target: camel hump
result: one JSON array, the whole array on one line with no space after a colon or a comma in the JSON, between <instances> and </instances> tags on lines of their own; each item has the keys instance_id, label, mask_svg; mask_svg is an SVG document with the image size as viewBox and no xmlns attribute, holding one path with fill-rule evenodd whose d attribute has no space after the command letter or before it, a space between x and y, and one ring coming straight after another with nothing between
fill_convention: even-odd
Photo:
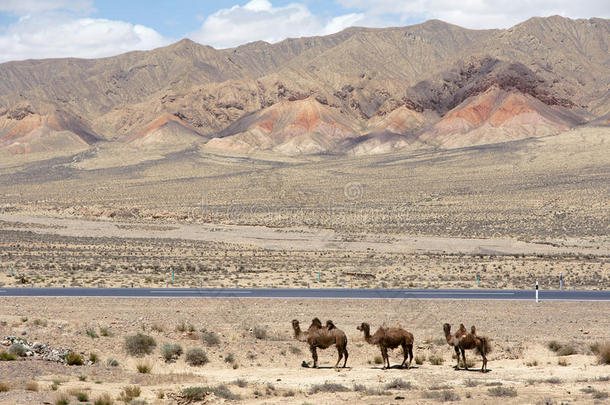
<instances>
[{"instance_id":1,"label":"camel hump","mask_svg":"<svg viewBox=\"0 0 610 405\"><path fill-rule=\"evenodd\" d=\"M312 321L311 326L315 326L321 328L322 326L322 324L319 318L315 317L317 318L312 319Z\"/></svg>"},{"instance_id":2,"label":"camel hump","mask_svg":"<svg viewBox=\"0 0 610 405\"><path fill-rule=\"evenodd\" d=\"M333 322L332 320L327 320L326 325L327 329L329 330L336 329L336 327Z\"/></svg>"},{"instance_id":3,"label":"camel hump","mask_svg":"<svg viewBox=\"0 0 610 405\"><path fill-rule=\"evenodd\" d=\"M471 334L476 335L476 329L474 325L472 325L471 328Z\"/></svg>"}]
</instances>

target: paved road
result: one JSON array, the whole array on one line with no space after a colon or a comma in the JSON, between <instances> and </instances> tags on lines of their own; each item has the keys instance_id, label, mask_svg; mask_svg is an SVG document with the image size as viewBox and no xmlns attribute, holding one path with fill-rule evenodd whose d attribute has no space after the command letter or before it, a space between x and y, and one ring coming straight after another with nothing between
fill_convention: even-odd
<instances>
[{"instance_id":1,"label":"paved road","mask_svg":"<svg viewBox=\"0 0 610 405\"><path fill-rule=\"evenodd\" d=\"M364 299L432 299L491 300L535 300L535 290L511 290L457 289L435 290L410 289L406 290L392 289L237 289L205 288L197 289L155 288L8 288L0 288L0 297L108 297L127 298L131 297L196 298L291 298L298 299L321 298ZM610 301L610 290L603 291L553 290L541 290L539 294L541 300L600 301Z\"/></svg>"}]
</instances>

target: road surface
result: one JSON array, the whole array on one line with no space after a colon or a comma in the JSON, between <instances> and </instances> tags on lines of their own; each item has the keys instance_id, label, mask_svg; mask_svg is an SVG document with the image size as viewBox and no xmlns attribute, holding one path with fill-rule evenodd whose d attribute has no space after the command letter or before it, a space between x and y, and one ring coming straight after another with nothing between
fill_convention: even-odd
<instances>
[{"instance_id":1,"label":"road surface","mask_svg":"<svg viewBox=\"0 0 610 405\"><path fill-rule=\"evenodd\" d=\"M439 299L462 300L535 300L535 290L444 289L446 290L400 289L260 289L205 288L193 289L167 288L0 288L0 297L66 297L149 298L153 297L168 298L265 298L318 299ZM610 301L610 290L602 291L568 290L540 290L539 294L540 300L595 301Z\"/></svg>"}]
</instances>

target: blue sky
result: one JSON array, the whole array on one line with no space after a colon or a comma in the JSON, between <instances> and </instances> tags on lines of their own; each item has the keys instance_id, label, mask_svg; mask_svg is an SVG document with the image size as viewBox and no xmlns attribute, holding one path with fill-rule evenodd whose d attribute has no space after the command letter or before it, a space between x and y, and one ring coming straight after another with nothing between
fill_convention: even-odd
<instances>
[{"instance_id":1,"label":"blue sky","mask_svg":"<svg viewBox=\"0 0 610 405\"><path fill-rule=\"evenodd\" d=\"M286 38L330 34L352 26L382 27L412 24L435 18L469 28L507 28L532 16L560 15L572 18L610 17L610 0L477 0L230 0L208 1L184 0L164 1L158 0L0 0L0 62L33 58L64 57L103 57L133 50L145 50L167 45L184 37L221 49L257 40L273 43Z\"/></svg>"}]
</instances>

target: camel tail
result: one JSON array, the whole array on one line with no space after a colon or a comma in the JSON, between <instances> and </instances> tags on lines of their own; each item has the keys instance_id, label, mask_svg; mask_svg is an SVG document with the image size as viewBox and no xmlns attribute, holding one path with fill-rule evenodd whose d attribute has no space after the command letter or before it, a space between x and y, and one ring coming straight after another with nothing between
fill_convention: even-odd
<instances>
[{"instance_id":1,"label":"camel tail","mask_svg":"<svg viewBox=\"0 0 610 405\"><path fill-rule=\"evenodd\" d=\"M482 343L482 347L483 353L479 353L482 351L477 348L476 350L479 354L483 354L486 355L492 352L492 346L490 340L486 337L479 337Z\"/></svg>"}]
</instances>

